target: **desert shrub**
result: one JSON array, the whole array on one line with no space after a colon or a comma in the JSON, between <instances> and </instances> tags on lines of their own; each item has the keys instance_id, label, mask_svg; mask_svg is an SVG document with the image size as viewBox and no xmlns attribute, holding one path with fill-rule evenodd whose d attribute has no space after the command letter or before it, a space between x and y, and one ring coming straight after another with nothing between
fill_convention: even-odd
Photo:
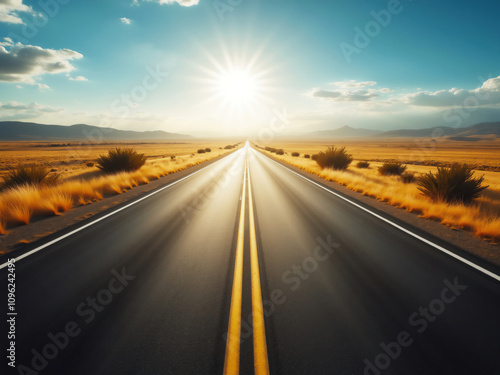
<instances>
[{"instance_id":1,"label":"desert shrub","mask_svg":"<svg viewBox=\"0 0 500 375\"><path fill-rule=\"evenodd\" d=\"M101 155L97 160L97 168L98 168L106 173L113 173L125 171L134 171L139 169L147 162L147 157L143 154L138 153L134 148L117 148L108 151L108 155Z\"/></svg>"},{"instance_id":2,"label":"desert shrub","mask_svg":"<svg viewBox=\"0 0 500 375\"><path fill-rule=\"evenodd\" d=\"M322 169L327 168L338 170L345 170L349 166L353 159L352 155L347 153L346 147L339 148L333 147L329 147L324 151L318 153L315 160Z\"/></svg>"},{"instance_id":3,"label":"desert shrub","mask_svg":"<svg viewBox=\"0 0 500 375\"><path fill-rule=\"evenodd\" d=\"M229 150L233 148L233 145L226 145L224 148L224 149Z\"/></svg>"},{"instance_id":4,"label":"desert shrub","mask_svg":"<svg viewBox=\"0 0 500 375\"><path fill-rule=\"evenodd\" d=\"M405 171L407 167L408 166L406 166L399 162L385 162L383 165L378 168L379 173L382 175L398 175L398 176L402 175Z\"/></svg>"},{"instance_id":5,"label":"desert shrub","mask_svg":"<svg viewBox=\"0 0 500 375\"><path fill-rule=\"evenodd\" d=\"M205 148L205 152L209 153L210 151L211 153L211 149L209 148Z\"/></svg>"},{"instance_id":6,"label":"desert shrub","mask_svg":"<svg viewBox=\"0 0 500 375\"><path fill-rule=\"evenodd\" d=\"M474 173L472 168L466 164L461 164L455 163L450 168L438 167L436 173L429 172L420 177L418 189L426 196L435 201L442 201L450 203L470 203L476 198L480 196L480 192L489 186L483 186L484 176L477 178L473 178Z\"/></svg>"},{"instance_id":7,"label":"desert shrub","mask_svg":"<svg viewBox=\"0 0 500 375\"><path fill-rule=\"evenodd\" d=\"M313 154L311 157L312 160L316 161L318 157L318 154Z\"/></svg>"},{"instance_id":8,"label":"desert shrub","mask_svg":"<svg viewBox=\"0 0 500 375\"><path fill-rule=\"evenodd\" d=\"M89 167L94 167L94 162L86 162L86 166Z\"/></svg>"},{"instance_id":9,"label":"desert shrub","mask_svg":"<svg viewBox=\"0 0 500 375\"><path fill-rule=\"evenodd\" d=\"M198 149L197 152L199 154L205 153L207 151L204 149Z\"/></svg>"},{"instance_id":10,"label":"desert shrub","mask_svg":"<svg viewBox=\"0 0 500 375\"><path fill-rule=\"evenodd\" d=\"M296 157L300 156L300 153L296 152L292 152L292 154L290 154L294 157Z\"/></svg>"},{"instance_id":11,"label":"desert shrub","mask_svg":"<svg viewBox=\"0 0 500 375\"><path fill-rule=\"evenodd\" d=\"M175 160L176 156L175 155L171 155L170 158L171 160Z\"/></svg>"},{"instance_id":12,"label":"desert shrub","mask_svg":"<svg viewBox=\"0 0 500 375\"><path fill-rule=\"evenodd\" d=\"M277 155L284 155L284 153L285 153L283 149L276 149L275 152Z\"/></svg>"},{"instance_id":13,"label":"desert shrub","mask_svg":"<svg viewBox=\"0 0 500 375\"><path fill-rule=\"evenodd\" d=\"M369 162L365 161L359 161L356 166L357 168L364 169L369 168L370 164Z\"/></svg>"},{"instance_id":14,"label":"desert shrub","mask_svg":"<svg viewBox=\"0 0 500 375\"><path fill-rule=\"evenodd\" d=\"M307 159L311 157L309 154L305 154L304 157L304 158L308 158Z\"/></svg>"},{"instance_id":15,"label":"desert shrub","mask_svg":"<svg viewBox=\"0 0 500 375\"><path fill-rule=\"evenodd\" d=\"M415 173L413 172L404 172L406 173L402 173L400 177L402 182L406 184L408 184L413 183L416 179Z\"/></svg>"},{"instance_id":16,"label":"desert shrub","mask_svg":"<svg viewBox=\"0 0 500 375\"><path fill-rule=\"evenodd\" d=\"M10 169L4 177L3 175L3 182L1 185L2 188L10 188L23 185L44 185L42 186L56 185L59 180L59 174L51 174L51 171L43 166L32 164L22 164L14 168Z\"/></svg>"}]
</instances>

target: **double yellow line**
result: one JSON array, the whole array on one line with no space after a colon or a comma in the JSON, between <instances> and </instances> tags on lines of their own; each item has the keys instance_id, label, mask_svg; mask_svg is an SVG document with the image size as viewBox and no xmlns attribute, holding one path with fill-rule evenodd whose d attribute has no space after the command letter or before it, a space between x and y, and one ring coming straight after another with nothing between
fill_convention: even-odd
<instances>
[{"instance_id":1,"label":"double yellow line","mask_svg":"<svg viewBox=\"0 0 500 375\"><path fill-rule=\"evenodd\" d=\"M265 331L261 288L257 247L255 227L255 222L249 168L245 159L245 165L238 232L232 293L231 300L228 333L226 347L224 370L224 375L234 375L239 374L240 357L241 327L242 288L243 274L243 264L245 225L245 214L247 187L248 183L249 211L249 227L251 271L252 305L253 329L254 359L254 371L256 375L269 375L269 367Z\"/></svg>"}]
</instances>

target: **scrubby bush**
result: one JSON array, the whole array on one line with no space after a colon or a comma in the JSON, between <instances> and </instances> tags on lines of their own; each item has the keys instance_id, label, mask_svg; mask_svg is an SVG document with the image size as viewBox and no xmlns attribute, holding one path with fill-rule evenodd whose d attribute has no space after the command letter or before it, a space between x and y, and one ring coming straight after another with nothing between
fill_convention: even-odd
<instances>
[{"instance_id":1,"label":"scrubby bush","mask_svg":"<svg viewBox=\"0 0 500 375\"><path fill-rule=\"evenodd\" d=\"M307 159L311 157L309 154L305 154L304 157L304 158L308 158Z\"/></svg>"},{"instance_id":2,"label":"scrubby bush","mask_svg":"<svg viewBox=\"0 0 500 375\"><path fill-rule=\"evenodd\" d=\"M94 162L86 162L86 166L89 167L94 167Z\"/></svg>"},{"instance_id":3,"label":"scrubby bush","mask_svg":"<svg viewBox=\"0 0 500 375\"><path fill-rule=\"evenodd\" d=\"M407 167L408 166L406 166L399 162L385 162L383 165L378 168L379 173L382 175L398 175L398 176L402 175L405 171Z\"/></svg>"},{"instance_id":4,"label":"scrubby bush","mask_svg":"<svg viewBox=\"0 0 500 375\"><path fill-rule=\"evenodd\" d=\"M205 152L209 153L210 151L211 153L211 149L209 148L205 148Z\"/></svg>"},{"instance_id":5,"label":"scrubby bush","mask_svg":"<svg viewBox=\"0 0 500 375\"><path fill-rule=\"evenodd\" d=\"M284 153L285 153L283 149L276 149L275 152L277 155L284 155Z\"/></svg>"},{"instance_id":6,"label":"scrubby bush","mask_svg":"<svg viewBox=\"0 0 500 375\"><path fill-rule=\"evenodd\" d=\"M175 155L171 155L170 158L171 160L175 160L176 156Z\"/></svg>"},{"instance_id":7,"label":"scrubby bush","mask_svg":"<svg viewBox=\"0 0 500 375\"><path fill-rule=\"evenodd\" d=\"M339 148L333 147L329 147L324 151L318 153L315 160L322 169L327 168L338 170L345 170L349 166L353 159L352 155L347 153L346 147Z\"/></svg>"},{"instance_id":8,"label":"scrubby bush","mask_svg":"<svg viewBox=\"0 0 500 375\"><path fill-rule=\"evenodd\" d=\"M312 160L316 161L318 157L318 154L313 154L311 157Z\"/></svg>"},{"instance_id":9,"label":"scrubby bush","mask_svg":"<svg viewBox=\"0 0 500 375\"><path fill-rule=\"evenodd\" d=\"M364 169L369 168L370 164L369 162L365 161L359 161L356 166L358 167L356 168Z\"/></svg>"},{"instance_id":10,"label":"scrubby bush","mask_svg":"<svg viewBox=\"0 0 500 375\"><path fill-rule=\"evenodd\" d=\"M408 184L413 183L416 179L415 173L413 172L404 172L406 173L402 173L400 177L402 182L406 184Z\"/></svg>"},{"instance_id":11,"label":"scrubby bush","mask_svg":"<svg viewBox=\"0 0 500 375\"><path fill-rule=\"evenodd\" d=\"M14 168L10 169L4 177L3 175L3 182L1 185L2 188L10 188L23 185L43 185L45 186L58 184L59 178L59 174L51 174L51 171L43 166L34 164L22 164Z\"/></svg>"},{"instance_id":12,"label":"scrubby bush","mask_svg":"<svg viewBox=\"0 0 500 375\"><path fill-rule=\"evenodd\" d=\"M290 154L294 157L296 157L300 156L300 153L296 152L292 152L292 154Z\"/></svg>"},{"instance_id":13,"label":"scrubby bush","mask_svg":"<svg viewBox=\"0 0 500 375\"><path fill-rule=\"evenodd\" d=\"M147 157L143 154L138 153L134 148L117 148L108 151L108 155L101 155L97 160L97 168L106 173L113 173L125 171L134 171L139 169L147 162Z\"/></svg>"},{"instance_id":14,"label":"scrubby bush","mask_svg":"<svg viewBox=\"0 0 500 375\"><path fill-rule=\"evenodd\" d=\"M199 154L205 153L207 151L204 149L198 149L197 152Z\"/></svg>"},{"instance_id":15,"label":"scrubby bush","mask_svg":"<svg viewBox=\"0 0 500 375\"><path fill-rule=\"evenodd\" d=\"M442 201L450 203L470 203L476 198L480 196L481 191L489 187L482 185L485 177L473 178L474 173L472 168L465 164L459 164L455 163L450 168L438 167L436 173L429 172L420 177L418 189L426 196L435 201Z\"/></svg>"},{"instance_id":16,"label":"scrubby bush","mask_svg":"<svg viewBox=\"0 0 500 375\"><path fill-rule=\"evenodd\" d=\"M233 148L233 146L231 145L226 145L224 148L224 149L229 150Z\"/></svg>"}]
</instances>

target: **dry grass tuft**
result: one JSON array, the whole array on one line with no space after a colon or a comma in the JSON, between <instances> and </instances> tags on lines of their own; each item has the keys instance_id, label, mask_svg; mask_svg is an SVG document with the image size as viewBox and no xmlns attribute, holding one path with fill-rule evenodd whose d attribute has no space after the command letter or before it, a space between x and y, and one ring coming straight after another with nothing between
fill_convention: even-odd
<instances>
[{"instance_id":1,"label":"dry grass tuft","mask_svg":"<svg viewBox=\"0 0 500 375\"><path fill-rule=\"evenodd\" d=\"M435 201L444 201L450 203L469 203L480 196L480 193L488 186L483 186L484 176L477 178L473 178L474 172L467 164L453 164L450 168L438 167L436 173L429 172L420 177L418 189L426 196Z\"/></svg>"},{"instance_id":2,"label":"dry grass tuft","mask_svg":"<svg viewBox=\"0 0 500 375\"><path fill-rule=\"evenodd\" d=\"M316 163L323 169L328 168L336 170L346 170L353 160L352 155L348 154L345 147L340 148L332 147L328 147L327 149L318 153L315 158Z\"/></svg>"},{"instance_id":3,"label":"dry grass tuft","mask_svg":"<svg viewBox=\"0 0 500 375\"><path fill-rule=\"evenodd\" d=\"M380 175L390 176L391 175L402 175L406 170L407 168L408 167L399 162L384 162L378 169Z\"/></svg>"},{"instance_id":4,"label":"dry grass tuft","mask_svg":"<svg viewBox=\"0 0 500 375\"><path fill-rule=\"evenodd\" d=\"M147 156L142 153L138 153L134 148L116 148L108 151L108 155L101 155L97 160L97 167L106 173L114 173L128 171L128 172L137 170L144 166L147 160Z\"/></svg>"},{"instance_id":5,"label":"dry grass tuft","mask_svg":"<svg viewBox=\"0 0 500 375\"><path fill-rule=\"evenodd\" d=\"M21 164L15 168L11 168L3 178L2 189L14 188L18 186L27 185L45 186L58 184L59 175L55 174L51 174L51 171L43 166L34 164Z\"/></svg>"}]
</instances>

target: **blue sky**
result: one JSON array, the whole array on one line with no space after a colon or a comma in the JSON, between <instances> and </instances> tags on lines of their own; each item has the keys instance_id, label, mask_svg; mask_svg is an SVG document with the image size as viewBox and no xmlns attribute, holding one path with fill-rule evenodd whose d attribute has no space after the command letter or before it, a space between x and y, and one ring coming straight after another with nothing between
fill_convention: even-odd
<instances>
[{"instance_id":1,"label":"blue sky","mask_svg":"<svg viewBox=\"0 0 500 375\"><path fill-rule=\"evenodd\" d=\"M500 52L498 16L500 5L497 1L477 2L462 0L432 2L412 0L369 1L225 0L0 0L0 120L17 120L66 125L84 123L136 130L158 129L200 135L249 134L270 126L277 112L286 113L288 131L298 132L349 126L382 129L440 126L464 126L483 121L500 120Z\"/></svg>"}]
</instances>

